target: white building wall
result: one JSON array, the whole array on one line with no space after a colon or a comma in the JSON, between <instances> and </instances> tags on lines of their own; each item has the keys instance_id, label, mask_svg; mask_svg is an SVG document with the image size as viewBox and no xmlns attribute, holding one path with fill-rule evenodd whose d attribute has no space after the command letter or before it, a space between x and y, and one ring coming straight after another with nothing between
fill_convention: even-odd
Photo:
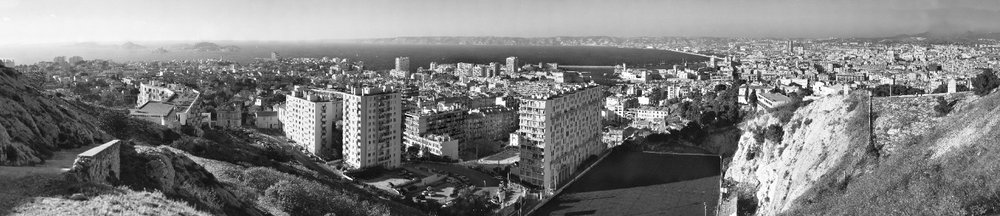
<instances>
[{"instance_id":1,"label":"white building wall","mask_svg":"<svg viewBox=\"0 0 1000 216\"><path fill-rule=\"evenodd\" d=\"M344 149L344 160L348 167L355 169L371 167L380 165L389 168L399 167L400 162L402 143L402 116L401 97L400 93L383 93L363 94L343 93L344 101L344 131L343 135Z\"/></svg>"}]
</instances>

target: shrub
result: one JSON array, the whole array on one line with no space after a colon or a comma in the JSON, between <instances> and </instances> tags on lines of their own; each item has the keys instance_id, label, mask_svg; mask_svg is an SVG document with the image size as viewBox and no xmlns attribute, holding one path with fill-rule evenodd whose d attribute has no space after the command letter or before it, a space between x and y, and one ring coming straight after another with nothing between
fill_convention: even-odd
<instances>
[{"instance_id":1,"label":"shrub","mask_svg":"<svg viewBox=\"0 0 1000 216\"><path fill-rule=\"evenodd\" d=\"M1000 86L1000 77L999 79L992 69L983 69L983 71L972 80L972 84L974 88L974 91L976 94L981 96L990 93L994 89Z\"/></svg>"},{"instance_id":2,"label":"shrub","mask_svg":"<svg viewBox=\"0 0 1000 216\"><path fill-rule=\"evenodd\" d=\"M259 192L263 192L270 187L275 184L281 181L294 179L295 177L285 173L283 173L273 169L264 167L254 167L244 171L242 176L241 181L248 186L255 189Z\"/></svg>"},{"instance_id":3,"label":"shrub","mask_svg":"<svg viewBox=\"0 0 1000 216\"><path fill-rule=\"evenodd\" d=\"M756 197L752 194L746 193L739 193L737 200L737 215L742 216L748 216L755 215L758 208L758 201Z\"/></svg>"},{"instance_id":4,"label":"shrub","mask_svg":"<svg viewBox=\"0 0 1000 216\"><path fill-rule=\"evenodd\" d=\"M772 141L773 142L778 143L782 142L782 138L784 134L783 128L779 125L775 124L771 124L773 125L768 126L765 131L765 138Z\"/></svg>"},{"instance_id":5,"label":"shrub","mask_svg":"<svg viewBox=\"0 0 1000 216\"><path fill-rule=\"evenodd\" d=\"M323 203L317 202L324 197L320 197L319 190L305 188L303 184L293 183L287 180L283 180L276 183L265 191L264 196L260 198L266 202L272 204L281 210L292 215L322 215L332 211L330 203Z\"/></svg>"},{"instance_id":6,"label":"shrub","mask_svg":"<svg viewBox=\"0 0 1000 216\"><path fill-rule=\"evenodd\" d=\"M925 90L904 85L894 85L884 84L875 87L871 89L874 95L878 97L890 96L903 95L907 95L926 94Z\"/></svg>"},{"instance_id":7,"label":"shrub","mask_svg":"<svg viewBox=\"0 0 1000 216\"><path fill-rule=\"evenodd\" d=\"M939 85L931 92L934 93L947 93L947 83L944 83ZM959 92L968 91L970 90L968 86L964 85L956 85L956 91Z\"/></svg>"},{"instance_id":8,"label":"shrub","mask_svg":"<svg viewBox=\"0 0 1000 216\"><path fill-rule=\"evenodd\" d=\"M933 108L937 112L938 116L942 116L946 115L952 111L954 106L958 101L957 100L949 102L943 96L939 96L938 98L937 96L937 102L938 104Z\"/></svg>"},{"instance_id":9,"label":"shrub","mask_svg":"<svg viewBox=\"0 0 1000 216\"><path fill-rule=\"evenodd\" d=\"M366 201L360 201L356 195L343 192L339 190L334 190L326 186L315 182L295 177L288 180L282 180L276 183L264 191L264 195L260 199L263 203L267 203L273 207L292 215L326 215L331 213L335 215L389 215L388 207L377 204L373 204Z\"/></svg>"},{"instance_id":10,"label":"shrub","mask_svg":"<svg viewBox=\"0 0 1000 216\"><path fill-rule=\"evenodd\" d=\"M754 136L753 137L757 144L763 144L763 143L765 139L764 131L761 128L757 127L752 132Z\"/></svg>"},{"instance_id":11,"label":"shrub","mask_svg":"<svg viewBox=\"0 0 1000 216\"><path fill-rule=\"evenodd\" d=\"M123 112L109 111L105 111L107 112L102 112L98 118L99 120L99 127L103 130L115 137L121 139L125 139L129 137L131 133L130 134L129 116Z\"/></svg>"}]
</instances>

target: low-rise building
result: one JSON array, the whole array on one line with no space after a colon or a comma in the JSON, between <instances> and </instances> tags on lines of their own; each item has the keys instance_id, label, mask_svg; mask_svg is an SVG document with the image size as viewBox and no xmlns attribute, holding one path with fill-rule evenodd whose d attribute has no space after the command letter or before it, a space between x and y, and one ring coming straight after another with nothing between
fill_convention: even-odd
<instances>
[{"instance_id":1,"label":"low-rise building","mask_svg":"<svg viewBox=\"0 0 1000 216\"><path fill-rule=\"evenodd\" d=\"M215 125L219 127L226 128L230 128L230 129L242 127L242 119L243 111L238 107L229 107L217 110L216 109L215 121Z\"/></svg>"},{"instance_id":2,"label":"low-rise building","mask_svg":"<svg viewBox=\"0 0 1000 216\"><path fill-rule=\"evenodd\" d=\"M282 128L282 124L278 117L278 111L259 111L255 113L255 117L254 126L261 129L278 129Z\"/></svg>"},{"instance_id":3,"label":"low-rise building","mask_svg":"<svg viewBox=\"0 0 1000 216\"><path fill-rule=\"evenodd\" d=\"M175 127L183 125L198 125L203 120L198 116L200 92L183 85L175 84L167 84L156 81L140 84L140 92L137 97L137 109L130 111L130 114L134 114L133 117L138 117L142 119L153 120L147 117L149 113L162 113L162 109L166 109L164 105L171 105L169 114L173 117L163 117L169 121L154 120L152 122L170 127ZM148 103L155 103L157 105L147 106Z\"/></svg>"},{"instance_id":4,"label":"low-rise building","mask_svg":"<svg viewBox=\"0 0 1000 216\"><path fill-rule=\"evenodd\" d=\"M130 109L130 115L131 117L151 122L168 127L174 127L179 125L179 118L175 114L176 106L159 102L148 102L136 109Z\"/></svg>"},{"instance_id":5,"label":"low-rise building","mask_svg":"<svg viewBox=\"0 0 1000 216\"><path fill-rule=\"evenodd\" d=\"M772 109L787 105L791 102L791 98L784 95L774 93L762 92L758 92L758 103L760 108L767 109Z\"/></svg>"}]
</instances>

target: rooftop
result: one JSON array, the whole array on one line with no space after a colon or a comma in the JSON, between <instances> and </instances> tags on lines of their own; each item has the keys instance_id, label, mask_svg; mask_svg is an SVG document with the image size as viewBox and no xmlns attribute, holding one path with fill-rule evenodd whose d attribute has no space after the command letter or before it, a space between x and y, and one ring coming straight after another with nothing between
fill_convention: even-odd
<instances>
[{"instance_id":1,"label":"rooftop","mask_svg":"<svg viewBox=\"0 0 1000 216\"><path fill-rule=\"evenodd\" d=\"M257 114L256 115L260 117L271 116L276 116L277 114L277 112L275 111L259 111L255 113Z\"/></svg>"},{"instance_id":2,"label":"rooftop","mask_svg":"<svg viewBox=\"0 0 1000 216\"><path fill-rule=\"evenodd\" d=\"M787 101L791 100L790 98L784 95L774 93L762 92L758 93L758 95L762 98L760 99L765 99L771 101Z\"/></svg>"},{"instance_id":3,"label":"rooftop","mask_svg":"<svg viewBox=\"0 0 1000 216\"><path fill-rule=\"evenodd\" d=\"M152 102L148 102L139 108L137 109L131 109L130 112L131 115L145 115L164 116L168 115L176 106L169 104L161 102L156 102L150 101Z\"/></svg>"},{"instance_id":4,"label":"rooftop","mask_svg":"<svg viewBox=\"0 0 1000 216\"><path fill-rule=\"evenodd\" d=\"M579 84L544 83L530 83L528 84L516 86L513 91L523 96L523 99L534 100L547 100L556 98L568 94L574 93L579 91L599 86L593 83Z\"/></svg>"}]
</instances>

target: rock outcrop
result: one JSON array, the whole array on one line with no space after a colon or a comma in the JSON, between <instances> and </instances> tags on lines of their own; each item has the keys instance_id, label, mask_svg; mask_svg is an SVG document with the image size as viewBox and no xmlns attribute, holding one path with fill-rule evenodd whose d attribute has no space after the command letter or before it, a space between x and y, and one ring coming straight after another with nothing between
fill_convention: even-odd
<instances>
[{"instance_id":1,"label":"rock outcrop","mask_svg":"<svg viewBox=\"0 0 1000 216\"><path fill-rule=\"evenodd\" d=\"M1000 156L1000 110L1000 93L981 97L965 94L945 95L947 101L958 101L950 113L942 114L935 111L936 97L888 98L873 98L874 107L869 110L869 98L860 96L823 98L797 110L786 124L772 115L763 115L749 120L742 126L745 132L740 141L740 147L725 175L726 180L737 185L733 189L748 201L756 204L755 215L995 215L1000 213L1000 164L996 158ZM777 135L761 128L773 125L781 129L780 139L768 135Z\"/></svg>"},{"instance_id":2,"label":"rock outcrop","mask_svg":"<svg viewBox=\"0 0 1000 216\"><path fill-rule=\"evenodd\" d=\"M754 196L758 203L757 215L774 215L792 208L794 201L822 182L819 179L837 176L846 155L864 153L868 138L868 102L859 96L853 97L842 96L821 99L798 109L788 122L782 122L780 117L767 114L749 120L740 126L744 133L739 142L739 148L725 174L727 180L734 181L746 190L741 192ZM767 129L773 125L779 126L781 130L778 137L766 137Z\"/></svg>"},{"instance_id":3,"label":"rock outcrop","mask_svg":"<svg viewBox=\"0 0 1000 216\"><path fill-rule=\"evenodd\" d=\"M121 149L122 170L121 177L121 182L125 185L137 190L159 190L169 197L186 201L202 210L216 214L235 215L268 215L262 211L256 208L252 200L243 200L247 197L238 197L228 190L209 172L189 158L180 150L166 146L155 147L123 145Z\"/></svg>"},{"instance_id":4,"label":"rock outcrop","mask_svg":"<svg viewBox=\"0 0 1000 216\"><path fill-rule=\"evenodd\" d=\"M12 69L0 66L0 165L13 166L29 165L42 163L56 150L74 148L109 141L113 138L98 128L98 119L91 115L84 112L84 108L75 103L43 94L36 89L25 84L20 73Z\"/></svg>"}]
</instances>

